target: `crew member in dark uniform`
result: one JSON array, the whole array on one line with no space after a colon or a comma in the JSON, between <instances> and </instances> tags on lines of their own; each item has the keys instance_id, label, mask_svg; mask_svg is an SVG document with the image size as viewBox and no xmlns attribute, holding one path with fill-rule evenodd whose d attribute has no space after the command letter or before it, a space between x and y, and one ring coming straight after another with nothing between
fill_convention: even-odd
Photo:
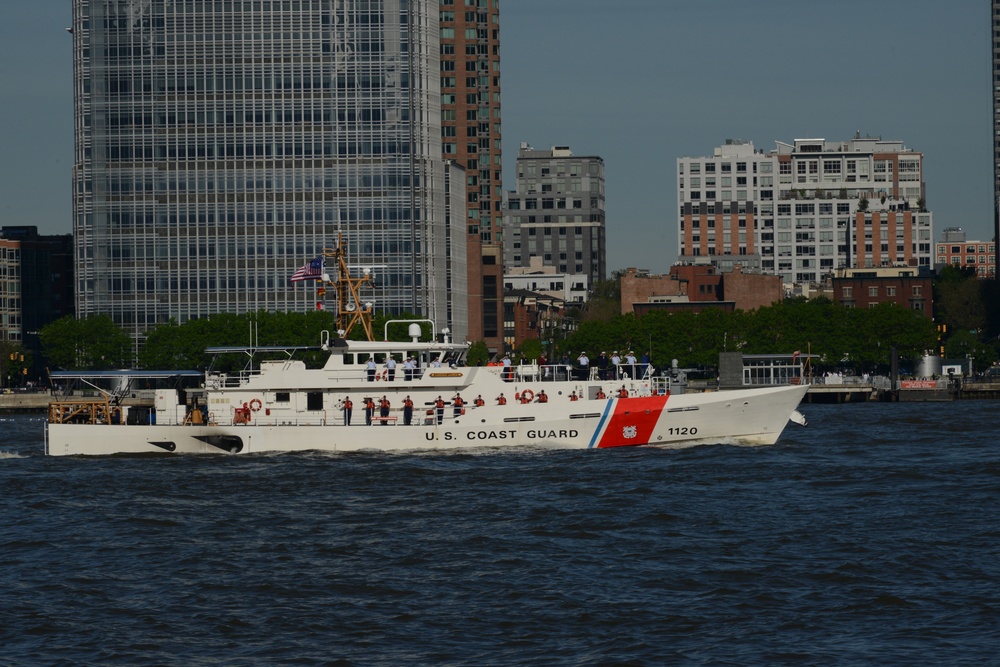
<instances>
[{"instance_id":1,"label":"crew member in dark uniform","mask_svg":"<svg viewBox=\"0 0 1000 667\"><path fill-rule=\"evenodd\" d=\"M386 418L389 416L390 407L390 403L384 394L380 401L380 417L382 417L381 424L386 425L388 421Z\"/></svg>"},{"instance_id":2,"label":"crew member in dark uniform","mask_svg":"<svg viewBox=\"0 0 1000 667\"><path fill-rule=\"evenodd\" d=\"M403 402L404 410L403 408L404 421L404 425L411 425L413 413L413 403L408 394Z\"/></svg>"}]
</instances>

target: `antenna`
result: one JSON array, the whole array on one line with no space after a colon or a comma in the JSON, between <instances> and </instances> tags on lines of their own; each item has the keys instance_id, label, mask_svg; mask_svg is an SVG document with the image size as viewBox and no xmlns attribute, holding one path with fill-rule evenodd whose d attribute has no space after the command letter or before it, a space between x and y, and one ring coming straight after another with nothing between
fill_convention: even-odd
<instances>
[{"instance_id":1,"label":"antenna","mask_svg":"<svg viewBox=\"0 0 1000 667\"><path fill-rule=\"evenodd\" d=\"M345 337L357 323L362 325L369 341L374 340L372 328L373 304L371 300L364 300L361 295L361 287L374 288L374 278L372 266L355 268L361 268L363 275L356 278L351 276L351 269L346 260L346 252L342 239L342 234L338 233L337 247L324 249L323 256L331 260L331 264L336 262L337 270L336 275L324 274L322 278L323 284L330 286L336 292L336 329Z\"/></svg>"}]
</instances>

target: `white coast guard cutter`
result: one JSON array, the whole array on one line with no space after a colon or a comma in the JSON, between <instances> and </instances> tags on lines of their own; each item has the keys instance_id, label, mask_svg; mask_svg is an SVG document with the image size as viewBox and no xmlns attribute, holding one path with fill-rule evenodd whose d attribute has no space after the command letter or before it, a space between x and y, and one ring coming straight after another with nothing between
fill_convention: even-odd
<instances>
[{"instance_id":1,"label":"white coast guard cutter","mask_svg":"<svg viewBox=\"0 0 1000 667\"><path fill-rule=\"evenodd\" d=\"M583 370L564 365L467 367L464 363L467 346L449 341L419 342L420 324L412 323L409 342L349 341L342 336L321 338L320 346L330 354L322 368L311 369L295 357L297 348L256 348L253 352L283 353L282 357L235 374L208 372L201 376L204 385L193 392L158 381L153 409L123 406L119 392L107 391L98 399L53 402L50 406L45 451L51 455L264 453L301 451L414 450L471 447L545 446L567 448L604 448L644 445L678 447L708 443L775 444L790 419L801 420L796 409L808 388L805 384L701 393L671 393L668 377L654 377L652 368L636 366L620 376L602 377L598 369ZM341 279L330 283L337 292L338 315L360 319L370 337L370 307L346 309L348 296L360 305L356 289L361 279L349 279L341 253ZM366 415L368 398L376 408ZM233 348L216 348L215 353L232 352Z\"/></svg>"}]
</instances>

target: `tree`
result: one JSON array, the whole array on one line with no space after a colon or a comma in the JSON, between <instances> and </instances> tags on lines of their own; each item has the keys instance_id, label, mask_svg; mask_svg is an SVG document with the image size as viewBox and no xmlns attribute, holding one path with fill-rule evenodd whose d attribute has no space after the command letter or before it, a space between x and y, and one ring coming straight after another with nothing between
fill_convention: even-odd
<instances>
[{"instance_id":1,"label":"tree","mask_svg":"<svg viewBox=\"0 0 1000 667\"><path fill-rule=\"evenodd\" d=\"M70 370L103 370L127 368L132 364L133 340L107 315L97 315L78 320L71 316L64 317L47 325L40 330L39 337L46 357L55 367Z\"/></svg>"},{"instance_id":2,"label":"tree","mask_svg":"<svg viewBox=\"0 0 1000 667\"><path fill-rule=\"evenodd\" d=\"M467 353L466 360L467 365L472 366L484 366L489 360L490 356L487 344L482 339L471 344Z\"/></svg>"},{"instance_id":3,"label":"tree","mask_svg":"<svg viewBox=\"0 0 1000 667\"><path fill-rule=\"evenodd\" d=\"M867 197L863 196L859 199L858 206L858 210L863 212L868 210L869 205L869 201Z\"/></svg>"},{"instance_id":4,"label":"tree","mask_svg":"<svg viewBox=\"0 0 1000 667\"><path fill-rule=\"evenodd\" d=\"M957 330L949 336L945 348L945 356L950 359L964 359L971 357L974 363L974 368L986 369L997 360L997 350L990 345L980 342L974 332L963 330Z\"/></svg>"},{"instance_id":5,"label":"tree","mask_svg":"<svg viewBox=\"0 0 1000 667\"><path fill-rule=\"evenodd\" d=\"M620 270L612 273L612 277L608 280L596 281L591 287L588 300L583 313L583 321L608 321L621 314L621 279L625 272Z\"/></svg>"},{"instance_id":6,"label":"tree","mask_svg":"<svg viewBox=\"0 0 1000 667\"><path fill-rule=\"evenodd\" d=\"M12 387L22 384L26 378L24 370L31 367L32 361L31 354L15 342L0 340L0 387Z\"/></svg>"},{"instance_id":7,"label":"tree","mask_svg":"<svg viewBox=\"0 0 1000 667\"><path fill-rule=\"evenodd\" d=\"M543 348L542 342L536 338L528 338L522 342L518 350L522 358L535 361L542 356Z\"/></svg>"},{"instance_id":8,"label":"tree","mask_svg":"<svg viewBox=\"0 0 1000 667\"><path fill-rule=\"evenodd\" d=\"M985 330L987 321L987 308L982 296L982 282L977 279L974 270L949 265L942 268L934 284L936 313L938 321L947 325L953 330L973 330L978 332Z\"/></svg>"}]
</instances>

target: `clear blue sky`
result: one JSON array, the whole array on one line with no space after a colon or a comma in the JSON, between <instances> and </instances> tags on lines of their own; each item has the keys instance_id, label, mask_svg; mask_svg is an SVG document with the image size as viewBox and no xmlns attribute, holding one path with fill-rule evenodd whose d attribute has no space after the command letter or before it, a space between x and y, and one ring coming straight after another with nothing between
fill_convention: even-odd
<instances>
[{"instance_id":1,"label":"clear blue sky","mask_svg":"<svg viewBox=\"0 0 1000 667\"><path fill-rule=\"evenodd\" d=\"M856 132L900 140L926 156L927 205L935 214L935 237L946 227L962 226L972 238L992 238L991 78L989 4L986 0L753 0L501 0L503 123L506 189L513 189L513 166L520 141L538 148L567 144L578 154L599 155L606 161L608 270L636 266L664 273L676 258L676 157L708 155L727 138L746 139L769 151L777 140L813 137L844 141ZM0 44L0 225L36 224L43 233L69 233L72 148L72 93L69 0L19 0L5 3Z\"/></svg>"}]
</instances>

